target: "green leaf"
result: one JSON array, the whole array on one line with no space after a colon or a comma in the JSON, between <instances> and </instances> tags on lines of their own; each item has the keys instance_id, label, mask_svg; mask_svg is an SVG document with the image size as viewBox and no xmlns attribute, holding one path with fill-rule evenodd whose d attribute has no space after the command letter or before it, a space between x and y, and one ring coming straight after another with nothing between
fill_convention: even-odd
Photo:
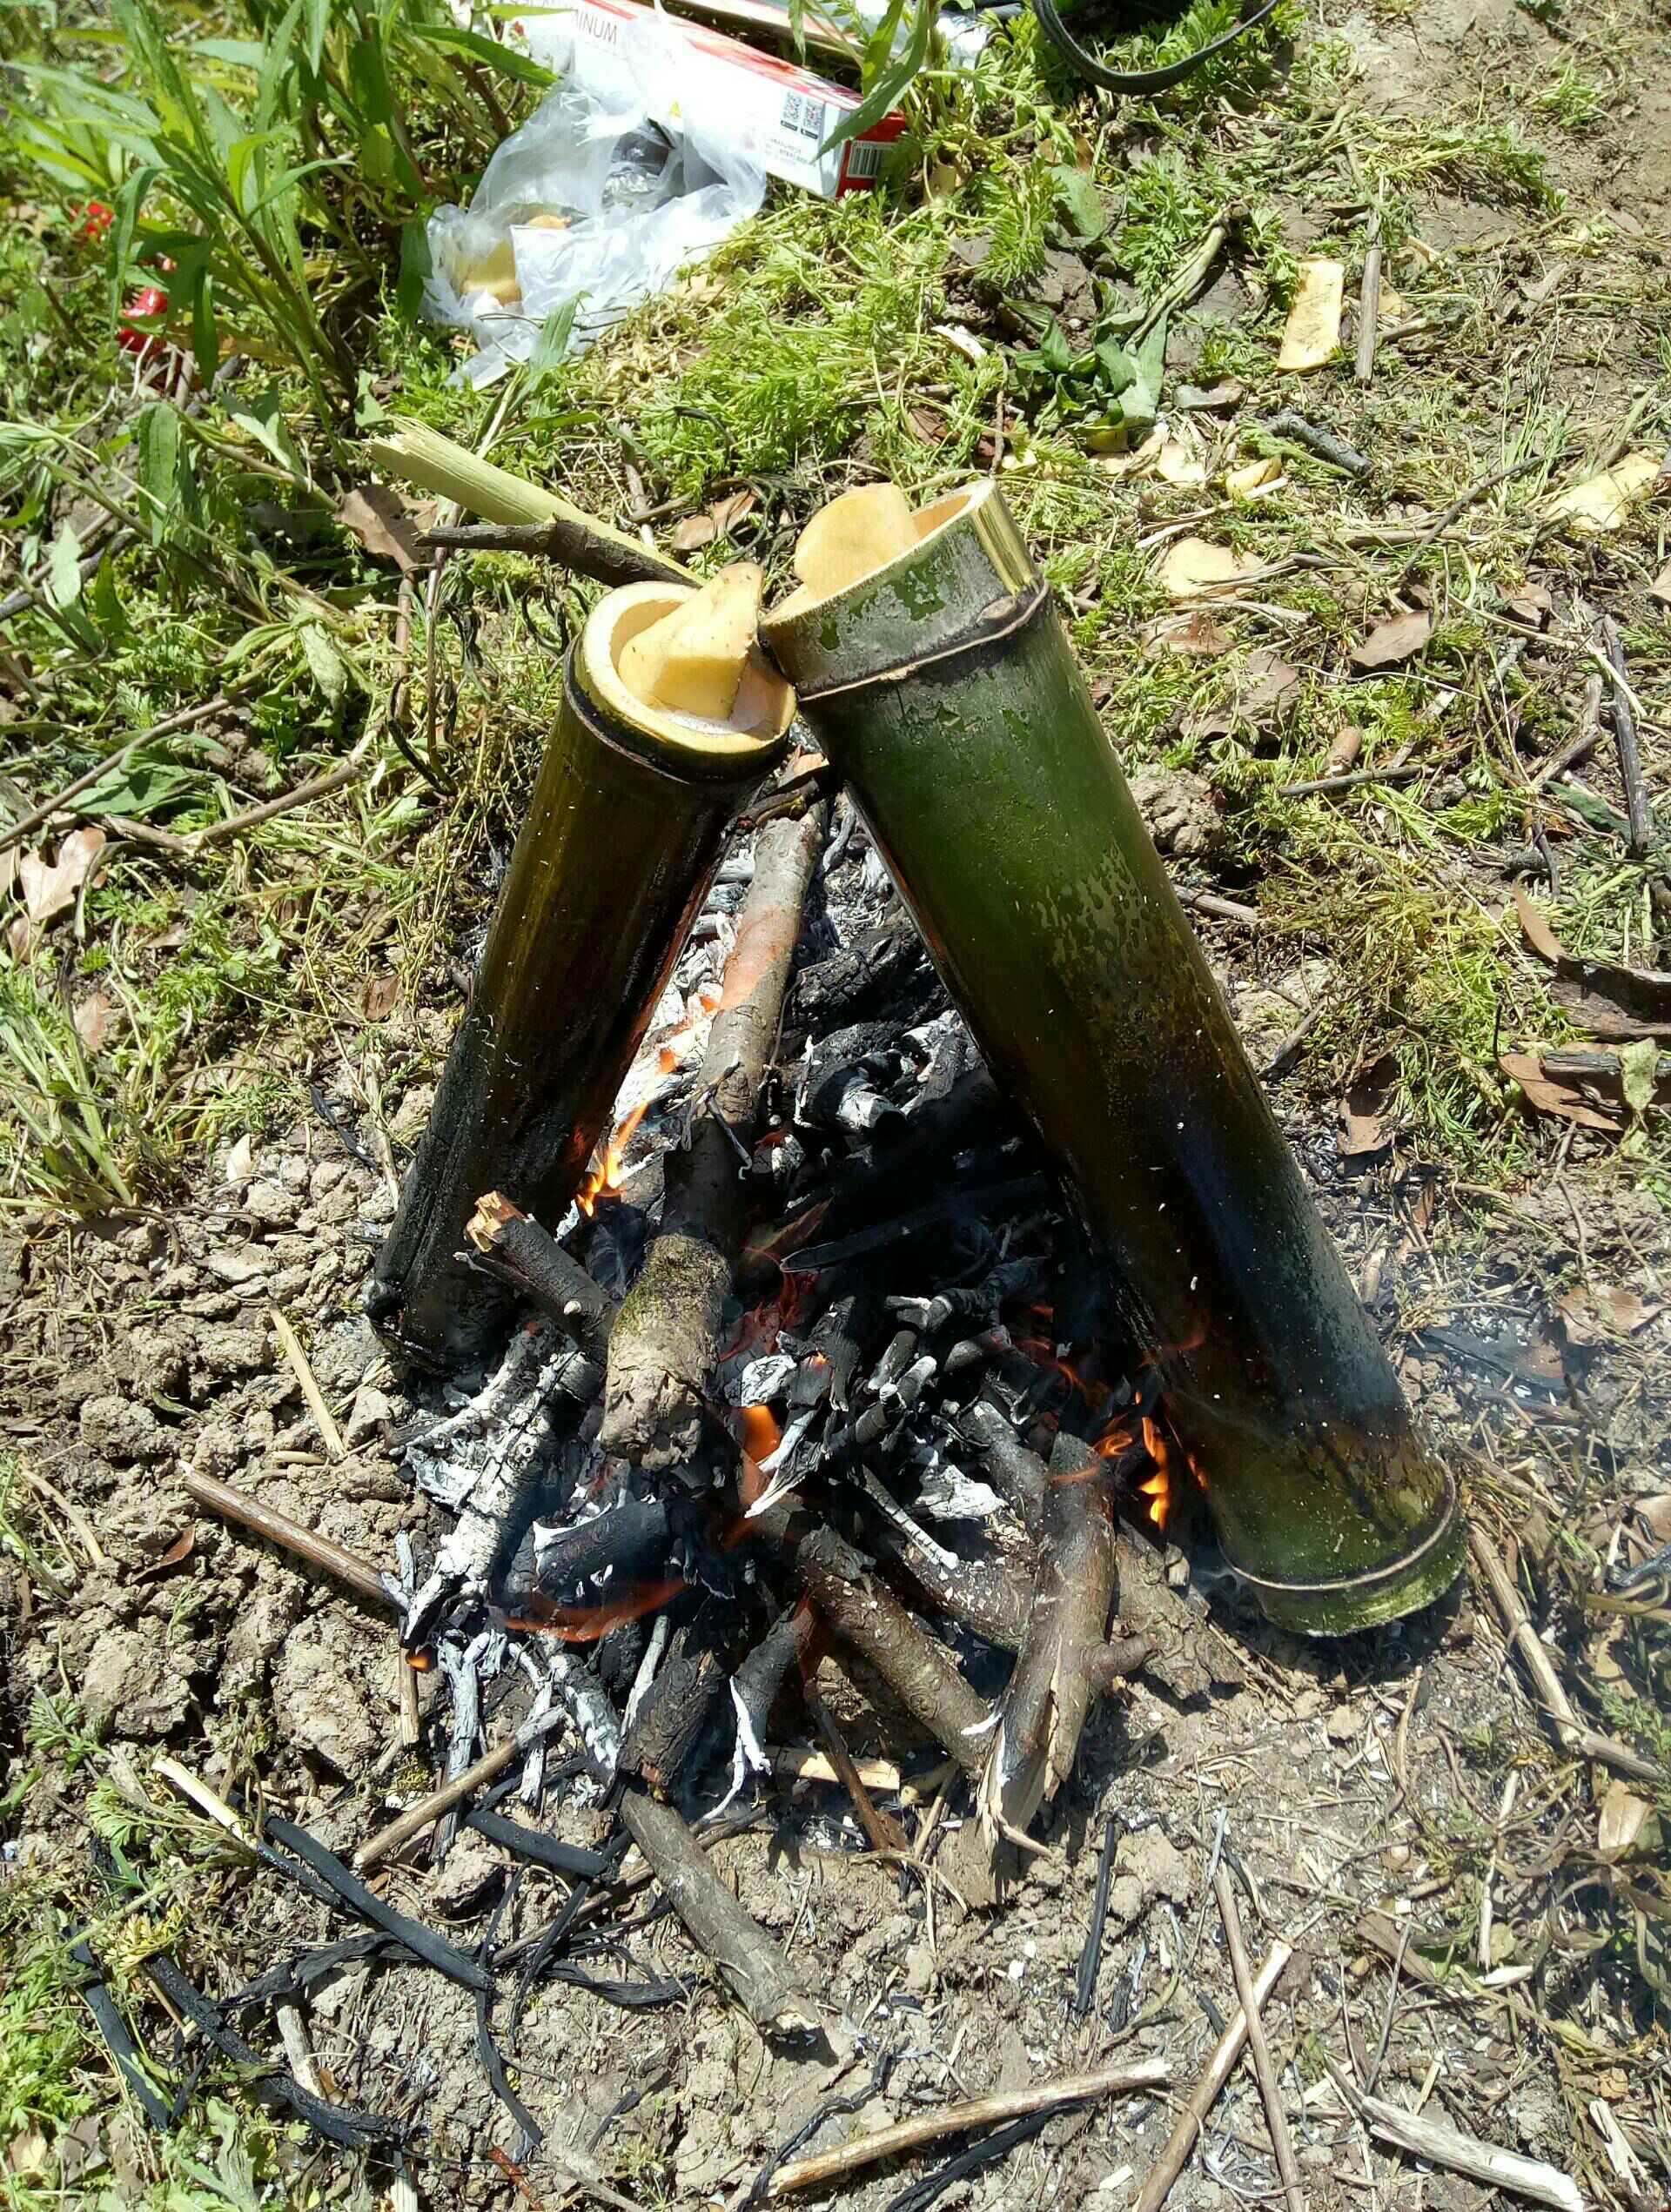
<instances>
[{"instance_id":1,"label":"green leaf","mask_svg":"<svg viewBox=\"0 0 1671 2212\"><path fill-rule=\"evenodd\" d=\"M260 70L266 57L266 50L259 41L212 38L199 39L190 43L191 50L209 59L220 61L232 66L254 70Z\"/></svg>"},{"instance_id":2,"label":"green leaf","mask_svg":"<svg viewBox=\"0 0 1671 2212\"><path fill-rule=\"evenodd\" d=\"M138 466L138 482L151 504L151 535L153 546L161 544L168 519L179 506L180 416L171 402L158 402L146 408L137 419L134 431Z\"/></svg>"},{"instance_id":3,"label":"green leaf","mask_svg":"<svg viewBox=\"0 0 1671 2212\"><path fill-rule=\"evenodd\" d=\"M1164 373L1168 319L1163 315L1138 346L1134 356L1135 379L1120 400L1122 420L1132 434L1145 433L1158 417Z\"/></svg>"},{"instance_id":4,"label":"green leaf","mask_svg":"<svg viewBox=\"0 0 1671 2212\"><path fill-rule=\"evenodd\" d=\"M76 801L77 811L88 815L106 814L128 818L149 818L183 796L202 773L141 750L111 769Z\"/></svg>"},{"instance_id":5,"label":"green leaf","mask_svg":"<svg viewBox=\"0 0 1671 2212\"><path fill-rule=\"evenodd\" d=\"M433 266L428 239L426 218L420 217L406 224L401 233L399 272L397 287L397 305L406 320L416 321L421 310L426 288Z\"/></svg>"},{"instance_id":6,"label":"green leaf","mask_svg":"<svg viewBox=\"0 0 1671 2212\"><path fill-rule=\"evenodd\" d=\"M199 381L205 391L211 387L220 365L218 323L215 312L212 277L206 267L198 271L191 298L191 341Z\"/></svg>"},{"instance_id":7,"label":"green leaf","mask_svg":"<svg viewBox=\"0 0 1671 2212\"><path fill-rule=\"evenodd\" d=\"M116 583L113 563L108 553L102 558L85 597L86 608L96 625L106 647L113 650L126 647L134 634Z\"/></svg>"},{"instance_id":8,"label":"green leaf","mask_svg":"<svg viewBox=\"0 0 1671 2212\"><path fill-rule=\"evenodd\" d=\"M133 238L144 197L160 172L157 166L143 167L127 178L116 196L111 238L111 321L118 318L127 283Z\"/></svg>"},{"instance_id":9,"label":"green leaf","mask_svg":"<svg viewBox=\"0 0 1671 2212\"><path fill-rule=\"evenodd\" d=\"M332 21L332 0L304 0L306 27L306 51L310 68L317 74L321 67L325 38Z\"/></svg>"},{"instance_id":10,"label":"green leaf","mask_svg":"<svg viewBox=\"0 0 1671 2212\"><path fill-rule=\"evenodd\" d=\"M411 35L423 43L460 54L516 82L543 90L556 82L554 73L517 50L450 23L409 23L406 26Z\"/></svg>"},{"instance_id":11,"label":"green leaf","mask_svg":"<svg viewBox=\"0 0 1671 2212\"><path fill-rule=\"evenodd\" d=\"M1111 338L1104 338L1094 348L1095 358L1103 385L1110 398L1118 398L1137 380L1137 368L1129 352Z\"/></svg>"},{"instance_id":12,"label":"green leaf","mask_svg":"<svg viewBox=\"0 0 1671 2212\"><path fill-rule=\"evenodd\" d=\"M276 400L270 400L260 414L249 411L228 410L228 419L258 443L275 461L300 484L306 485L310 481L307 467L290 436Z\"/></svg>"},{"instance_id":13,"label":"green leaf","mask_svg":"<svg viewBox=\"0 0 1671 2212\"><path fill-rule=\"evenodd\" d=\"M867 89L858 107L844 117L819 150L824 153L868 131L889 113L926 64L936 17L936 0L909 0L914 9L906 44L897 57L891 56L892 44L906 0L893 0L867 48L863 74ZM871 55L887 58L878 75L871 82Z\"/></svg>"},{"instance_id":14,"label":"green leaf","mask_svg":"<svg viewBox=\"0 0 1671 2212\"><path fill-rule=\"evenodd\" d=\"M574 295L554 309L543 323L525 372L530 392L560 365L569 352L576 316L587 295L583 292Z\"/></svg>"},{"instance_id":15,"label":"green leaf","mask_svg":"<svg viewBox=\"0 0 1671 2212\"><path fill-rule=\"evenodd\" d=\"M1073 231L1073 244L1082 246L1090 245L1103 235L1108 227L1107 214L1091 175L1070 164L1057 164L1049 169L1056 204Z\"/></svg>"},{"instance_id":16,"label":"green leaf","mask_svg":"<svg viewBox=\"0 0 1671 2212\"><path fill-rule=\"evenodd\" d=\"M81 593L80 542L67 521L60 526L49 551L45 594L50 605L61 612L69 608Z\"/></svg>"},{"instance_id":17,"label":"green leaf","mask_svg":"<svg viewBox=\"0 0 1671 2212\"><path fill-rule=\"evenodd\" d=\"M297 625L297 635L310 671L332 711L339 709L346 693L349 676L348 667L322 627L318 622L309 621Z\"/></svg>"}]
</instances>

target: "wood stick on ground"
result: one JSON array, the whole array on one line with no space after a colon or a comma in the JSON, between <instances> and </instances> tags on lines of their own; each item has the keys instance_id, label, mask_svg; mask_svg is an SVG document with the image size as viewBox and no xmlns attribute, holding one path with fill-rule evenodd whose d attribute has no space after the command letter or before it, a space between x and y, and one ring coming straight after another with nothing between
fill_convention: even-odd
<instances>
[{"instance_id":1,"label":"wood stick on ground","mask_svg":"<svg viewBox=\"0 0 1671 2212\"><path fill-rule=\"evenodd\" d=\"M355 755L328 770L267 801L193 832L183 841L188 851L226 840L335 792L363 778L370 764L357 750Z\"/></svg>"},{"instance_id":2,"label":"wood stick on ground","mask_svg":"<svg viewBox=\"0 0 1671 2212\"><path fill-rule=\"evenodd\" d=\"M963 1677L950 1652L897 1602L857 1551L827 1528L817 1528L801 1540L794 1553L794 1567L837 1639L872 1666L914 1717L970 1776L978 1774L983 1765L992 1719L991 1709Z\"/></svg>"},{"instance_id":3,"label":"wood stick on ground","mask_svg":"<svg viewBox=\"0 0 1671 2212\"><path fill-rule=\"evenodd\" d=\"M1508 1631L1511 1646L1519 1652L1561 1746L1577 1756L1592 1759L1634 1779L1660 1783L1665 1779L1661 1769L1652 1760L1583 1725L1558 1677L1546 1646L1538 1636L1507 1568L1483 1529L1475 1521L1469 1529L1469 1549Z\"/></svg>"},{"instance_id":4,"label":"wood stick on ground","mask_svg":"<svg viewBox=\"0 0 1671 2212\"><path fill-rule=\"evenodd\" d=\"M373 1604L393 1610L399 1605L373 1566L345 1547L320 1535L240 1490L194 1471L182 1476L183 1485L193 1500L222 1518L243 1525L323 1571Z\"/></svg>"},{"instance_id":5,"label":"wood stick on ground","mask_svg":"<svg viewBox=\"0 0 1671 2212\"><path fill-rule=\"evenodd\" d=\"M1645 859L1654 839L1655 827L1646 790L1635 714L1630 696L1622 642L1617 624L1611 616L1602 616L1600 625L1601 640L1611 673L1611 717L1627 805L1629 827L1627 849L1633 860Z\"/></svg>"},{"instance_id":6,"label":"wood stick on ground","mask_svg":"<svg viewBox=\"0 0 1671 2212\"><path fill-rule=\"evenodd\" d=\"M209 700L179 712L130 737L78 774L53 794L0 831L0 853L9 848L49 820L58 810L96 784L105 774L119 767L133 752L150 741L205 720L229 707L229 700L222 694Z\"/></svg>"},{"instance_id":7,"label":"wood stick on ground","mask_svg":"<svg viewBox=\"0 0 1671 2212\"><path fill-rule=\"evenodd\" d=\"M1584 2212L1584 2195L1571 2176L1552 2165L1502 2148L1467 2135L1445 2122L1416 2114L1379 2098L1352 2093L1338 2069L1330 2067L1332 2075L1356 2105L1371 2134L1420 2159L1562 2212Z\"/></svg>"},{"instance_id":8,"label":"wood stick on ground","mask_svg":"<svg viewBox=\"0 0 1671 2212\"><path fill-rule=\"evenodd\" d=\"M200 1812L223 1829L253 1857L258 1848L255 1839L234 1807L208 1785L171 1757L157 1758L151 1770L154 1775L166 1781Z\"/></svg>"},{"instance_id":9,"label":"wood stick on ground","mask_svg":"<svg viewBox=\"0 0 1671 2212\"><path fill-rule=\"evenodd\" d=\"M1172 2132L1144 2182L1132 2212L1158 2212L1185 2166L1205 2122L1238 2059L1246 2039L1247 2014L1238 2008L1214 2048L1205 2069L1187 2100ZM1292 1955L1291 1947L1278 1939L1272 1947L1252 1987L1254 2006L1258 2008L1267 2001Z\"/></svg>"},{"instance_id":10,"label":"wood stick on ground","mask_svg":"<svg viewBox=\"0 0 1671 2212\"><path fill-rule=\"evenodd\" d=\"M1170 2075L1165 2060L1150 2059L1032 2084L1027 2088L955 2103L860 2135L831 2149L787 2163L773 2175L766 2191L768 2200L829 2183L874 2164L957 2134L989 2128L1061 2106L1087 2102L1110 2095L1150 2092L1166 2085Z\"/></svg>"},{"instance_id":11,"label":"wood stick on ground","mask_svg":"<svg viewBox=\"0 0 1671 2212\"><path fill-rule=\"evenodd\" d=\"M840 1729L811 1681L802 1682L802 1695L808 1710L825 1745L828 1756L850 1800L873 1851L909 1853L909 1840L896 1819L876 1806Z\"/></svg>"},{"instance_id":12,"label":"wood stick on ground","mask_svg":"<svg viewBox=\"0 0 1671 2212\"><path fill-rule=\"evenodd\" d=\"M621 1799L621 1818L654 1871L661 1888L699 1949L711 1961L758 2028L774 2034L815 2032L822 2024L818 2013L777 1944L751 1918L709 1862L688 1824L674 1809L629 1785Z\"/></svg>"},{"instance_id":13,"label":"wood stick on ground","mask_svg":"<svg viewBox=\"0 0 1671 2212\"><path fill-rule=\"evenodd\" d=\"M1588 757L1600 741L1603 681L1599 671L1587 677L1577 734L1567 744L1542 765L1531 778L1530 789L1539 791Z\"/></svg>"},{"instance_id":14,"label":"wood stick on ground","mask_svg":"<svg viewBox=\"0 0 1671 2212\"><path fill-rule=\"evenodd\" d=\"M1050 1488L1046 1502L1046 1538L1036 1580L1028 1634L1005 1692L978 1792L983 1827L993 1848L1006 1833L1027 1830L1042 1805L1053 1800L1071 1771L1083 1727L1097 1694L1086 1661L1104 1648L1104 1632L1116 1595L1116 1551L1107 1499L1106 1466L1088 1446L1064 1432L1058 1432L1049 1464Z\"/></svg>"},{"instance_id":15,"label":"wood stick on ground","mask_svg":"<svg viewBox=\"0 0 1671 2212\"><path fill-rule=\"evenodd\" d=\"M340 1460L349 1456L347 1446L338 1424L326 1403L292 1324L278 1308L269 1309L269 1317L280 1346L332 1460Z\"/></svg>"},{"instance_id":16,"label":"wood stick on ground","mask_svg":"<svg viewBox=\"0 0 1671 2212\"><path fill-rule=\"evenodd\" d=\"M378 1831L355 1853L353 1865L361 1872L378 1864L501 1773L524 1755L535 1736L561 1724L567 1717L561 1708L541 1714L534 1729L522 1728L500 1742L466 1768Z\"/></svg>"},{"instance_id":17,"label":"wood stick on ground","mask_svg":"<svg viewBox=\"0 0 1671 2212\"><path fill-rule=\"evenodd\" d=\"M1213 1887L1224 1928L1234 1981L1246 2028L1246 2040L1265 2108L1267 2123L1289 2212L1303 2212L1305 2199L1282 2099L1281 2088L1265 2033L1229 1870L1221 1857L1214 1871Z\"/></svg>"},{"instance_id":18,"label":"wood stick on ground","mask_svg":"<svg viewBox=\"0 0 1671 2212\"><path fill-rule=\"evenodd\" d=\"M1174 885L1175 891L1182 904L1188 909L1251 927L1259 926L1260 916L1257 909L1244 902L1229 899L1219 895L1192 888Z\"/></svg>"},{"instance_id":19,"label":"wood stick on ground","mask_svg":"<svg viewBox=\"0 0 1671 2212\"><path fill-rule=\"evenodd\" d=\"M489 1272L521 1295L564 1330L597 1365L603 1366L619 1304L549 1233L500 1191L483 1194L466 1232Z\"/></svg>"},{"instance_id":20,"label":"wood stick on ground","mask_svg":"<svg viewBox=\"0 0 1671 2212\"><path fill-rule=\"evenodd\" d=\"M607 583L650 579L687 583L694 580L681 564L644 546L641 540L594 518L546 489L494 466L423 424L398 421L386 434L366 439L363 447L370 462L423 491L444 498L492 524L540 526L548 532L560 527L567 544L566 562L577 572Z\"/></svg>"},{"instance_id":21,"label":"wood stick on ground","mask_svg":"<svg viewBox=\"0 0 1671 2212\"><path fill-rule=\"evenodd\" d=\"M1360 385L1367 385L1372 380L1378 345L1382 278L1381 214L1379 207L1372 211L1359 298L1353 378Z\"/></svg>"},{"instance_id":22,"label":"wood stick on ground","mask_svg":"<svg viewBox=\"0 0 1671 2212\"><path fill-rule=\"evenodd\" d=\"M708 1109L695 1120L688 1150L668 1155L661 1224L611 1334L601 1440L606 1450L655 1468L687 1459L701 1439L708 1385L720 1348L723 1302L730 1290L745 1222L745 1195L737 1168L752 1149L760 1093L776 1037L806 895L826 833L829 808L821 804L803 817L778 819L762 828L755 844L755 871L724 972L722 1005L711 1023L698 1084Z\"/></svg>"}]
</instances>

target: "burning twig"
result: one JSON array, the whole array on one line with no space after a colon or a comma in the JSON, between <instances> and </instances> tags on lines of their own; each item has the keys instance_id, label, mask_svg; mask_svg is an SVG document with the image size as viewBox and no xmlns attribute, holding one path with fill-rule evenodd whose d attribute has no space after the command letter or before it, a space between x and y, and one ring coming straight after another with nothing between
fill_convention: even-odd
<instances>
[{"instance_id":1,"label":"burning twig","mask_svg":"<svg viewBox=\"0 0 1671 2212\"><path fill-rule=\"evenodd\" d=\"M1660 1783L1665 1780L1661 1769L1645 1756L1584 1726L1557 1675L1544 1643L1539 1638L1503 1562L1481 1527L1475 1524L1469 1531L1469 1548L1509 1632L1509 1643L1520 1653L1562 1748L1578 1757L1594 1760L1621 1773L1640 1780Z\"/></svg>"},{"instance_id":2,"label":"burning twig","mask_svg":"<svg viewBox=\"0 0 1671 2212\"><path fill-rule=\"evenodd\" d=\"M1231 1970L1246 2029L1246 2039L1264 2104L1270 2134L1289 2212L1302 2212L1305 2202L1278 2078L1264 2030L1259 2001L1253 1981L1229 1871L1221 1858L1214 1869L1213 1887L1224 1927Z\"/></svg>"},{"instance_id":3,"label":"burning twig","mask_svg":"<svg viewBox=\"0 0 1671 2212\"><path fill-rule=\"evenodd\" d=\"M654 1873L662 1891L700 1950L710 1960L760 2030L778 2034L813 2034L822 2026L818 2013L779 1948L747 1913L710 1864L693 1833L676 1810L628 1784L621 1800L621 1819Z\"/></svg>"},{"instance_id":4,"label":"burning twig","mask_svg":"<svg viewBox=\"0 0 1671 2212\"><path fill-rule=\"evenodd\" d=\"M1246 2040L1248 2014L1239 2008L1216 2044L1205 2068L1189 2097L1156 2165L1151 2170L1132 2212L1158 2212L1188 2160L1197 2138L1239 2057ZM1264 2006L1292 1956L1291 1947L1279 1940L1273 1946L1252 1984L1252 1994L1255 2008Z\"/></svg>"},{"instance_id":5,"label":"burning twig","mask_svg":"<svg viewBox=\"0 0 1671 2212\"><path fill-rule=\"evenodd\" d=\"M1151 2059L1052 2080L947 2106L857 2136L832 2149L784 2165L773 2175L766 2192L768 2200L834 2182L864 2168L958 2134L1113 2095L1144 2093L1165 2087L1171 2075L1164 2060Z\"/></svg>"},{"instance_id":6,"label":"burning twig","mask_svg":"<svg viewBox=\"0 0 1671 2212\"><path fill-rule=\"evenodd\" d=\"M701 1438L707 1393L720 1347L721 1317L742 1240L745 1201L737 1163L752 1148L761 1089L777 1033L804 900L825 835L829 808L821 804L802 819L779 819L762 827L756 841L754 875L725 969L722 1005L711 1023L699 1081L712 1109L695 1122L688 1152L669 1158L661 1223L610 1339L602 1442L607 1450L655 1467L687 1458Z\"/></svg>"},{"instance_id":7,"label":"burning twig","mask_svg":"<svg viewBox=\"0 0 1671 2212\"><path fill-rule=\"evenodd\" d=\"M342 1583L371 1603L392 1609L399 1601L375 1567L332 1540L321 1536L243 1491L193 1471L185 1471L180 1480L193 1501L225 1519L244 1526L278 1545Z\"/></svg>"},{"instance_id":8,"label":"burning twig","mask_svg":"<svg viewBox=\"0 0 1671 2212\"><path fill-rule=\"evenodd\" d=\"M604 1364L618 1305L562 1245L500 1191L483 1194L466 1228L467 1236L491 1274L533 1304L566 1332L599 1368Z\"/></svg>"}]
</instances>

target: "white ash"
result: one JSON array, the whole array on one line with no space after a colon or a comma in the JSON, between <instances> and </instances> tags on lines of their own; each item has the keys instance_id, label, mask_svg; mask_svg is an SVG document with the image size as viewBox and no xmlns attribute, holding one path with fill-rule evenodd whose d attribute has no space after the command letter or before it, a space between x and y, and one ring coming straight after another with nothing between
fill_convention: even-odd
<instances>
[{"instance_id":1,"label":"white ash","mask_svg":"<svg viewBox=\"0 0 1671 2212\"><path fill-rule=\"evenodd\" d=\"M788 1389L800 1363L796 1351L782 1349L746 1361L725 1363L722 1372L722 1389L726 1402L734 1407L769 1404L780 1398ZM780 1347L790 1340L780 1336Z\"/></svg>"},{"instance_id":2,"label":"white ash","mask_svg":"<svg viewBox=\"0 0 1671 2212\"><path fill-rule=\"evenodd\" d=\"M451 1633L437 1639L433 1646L435 1660L448 1686L452 1708L446 1773L448 1780L464 1773L473 1760L480 1732L480 1693L483 1661L493 1655L494 1638L502 1648L506 1639L497 1632L483 1630L466 1642ZM461 1813L455 1806L438 1823L434 1847L437 1856L444 1855L456 1835Z\"/></svg>"},{"instance_id":3,"label":"white ash","mask_svg":"<svg viewBox=\"0 0 1671 2212\"><path fill-rule=\"evenodd\" d=\"M943 1460L922 1480L915 1501L918 1510L927 1518L942 1522L985 1521L1001 1511L1003 1502L998 1494L984 1483L963 1474L956 1467Z\"/></svg>"},{"instance_id":4,"label":"white ash","mask_svg":"<svg viewBox=\"0 0 1671 2212\"><path fill-rule=\"evenodd\" d=\"M554 1645L549 1655L550 1680L556 1701L573 1722L597 1778L606 1783L613 1781L618 1766L621 1746L621 1725L604 1689L587 1664L561 1645Z\"/></svg>"},{"instance_id":5,"label":"white ash","mask_svg":"<svg viewBox=\"0 0 1671 2212\"><path fill-rule=\"evenodd\" d=\"M645 1652L635 1673L624 1713L622 1726L623 1734L631 1730L654 1679L671 1636L671 1616L664 1611L656 1614Z\"/></svg>"}]
</instances>

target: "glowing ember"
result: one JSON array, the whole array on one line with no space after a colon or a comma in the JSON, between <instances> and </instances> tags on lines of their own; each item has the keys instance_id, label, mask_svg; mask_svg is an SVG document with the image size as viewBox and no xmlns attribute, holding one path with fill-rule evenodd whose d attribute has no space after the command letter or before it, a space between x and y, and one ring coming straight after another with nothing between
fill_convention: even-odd
<instances>
[{"instance_id":1,"label":"glowing ember","mask_svg":"<svg viewBox=\"0 0 1671 2212\"><path fill-rule=\"evenodd\" d=\"M568 1644L597 1641L616 1626L660 1609L681 1593L688 1585L684 1577L675 1577L641 1584L620 1598L594 1606L547 1605L536 1614L508 1617L507 1627L547 1634Z\"/></svg>"}]
</instances>

